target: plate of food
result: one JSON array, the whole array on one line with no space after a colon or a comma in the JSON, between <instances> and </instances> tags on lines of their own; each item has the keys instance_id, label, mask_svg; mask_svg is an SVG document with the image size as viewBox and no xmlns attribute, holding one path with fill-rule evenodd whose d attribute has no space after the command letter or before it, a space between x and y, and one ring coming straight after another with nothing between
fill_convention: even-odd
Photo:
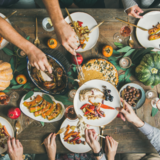
<instances>
[{"instance_id":1,"label":"plate of food","mask_svg":"<svg viewBox=\"0 0 160 160\"><path fill-rule=\"evenodd\" d=\"M84 122L87 124L95 126L99 126L106 125L116 118L118 112L115 108L120 106L120 96L118 90L110 83L102 80L94 79L96 80L91 80L85 83L78 89L74 98L74 108L77 115L78 117L79 115L82 116L84 118Z\"/></svg>"},{"instance_id":2,"label":"plate of food","mask_svg":"<svg viewBox=\"0 0 160 160\"><path fill-rule=\"evenodd\" d=\"M93 17L86 13L82 12L77 12L70 14L72 19L73 20L81 38L80 37L80 41L79 45L77 42L78 47L79 46L77 50L75 51L78 52L84 52L88 50L89 50L94 47L97 42L97 41L99 37L99 28L97 28L92 32L90 34L90 30L96 26L97 24L96 20ZM72 28L75 28L72 25L72 24L68 16L65 19L67 23L71 25Z\"/></svg>"},{"instance_id":3,"label":"plate of food","mask_svg":"<svg viewBox=\"0 0 160 160\"><path fill-rule=\"evenodd\" d=\"M0 49L3 49L9 42L0 35ZM0 17L5 18L6 16L1 13L0 12ZM6 21L11 24L9 20L7 18Z\"/></svg>"},{"instance_id":4,"label":"plate of food","mask_svg":"<svg viewBox=\"0 0 160 160\"><path fill-rule=\"evenodd\" d=\"M86 143L85 138L85 128L94 129L98 135L99 133L100 135L99 127L89 126L85 124L85 123L81 121L80 122L78 118L75 120L73 120L71 121L67 119L65 119L61 126L61 128L66 128L64 133L61 133L60 136L61 141L65 148L66 148L70 151L74 153L85 153L90 151L91 150L90 146Z\"/></svg>"},{"instance_id":5,"label":"plate of food","mask_svg":"<svg viewBox=\"0 0 160 160\"><path fill-rule=\"evenodd\" d=\"M27 66L27 70L30 77L33 83L40 89L44 92L48 94L53 94L51 95L60 94L66 93L65 92L67 88L68 82L67 74L65 69L61 63L56 59L50 55L46 55L49 63L52 67L52 71L51 75L48 71L43 71L39 70L35 67L32 67L29 62L29 60L28 59Z\"/></svg>"},{"instance_id":6,"label":"plate of food","mask_svg":"<svg viewBox=\"0 0 160 160\"><path fill-rule=\"evenodd\" d=\"M144 104L145 100L145 92L143 88L139 85L134 83L129 83L125 85L120 89L120 91L119 92L121 97L124 97L124 100L131 105L133 109L137 109L141 107Z\"/></svg>"},{"instance_id":7,"label":"plate of food","mask_svg":"<svg viewBox=\"0 0 160 160\"><path fill-rule=\"evenodd\" d=\"M0 118L0 154L5 153L3 152L7 151L7 142L8 136L13 137L14 137L14 133L13 128L11 125L5 118L1 117Z\"/></svg>"},{"instance_id":8,"label":"plate of food","mask_svg":"<svg viewBox=\"0 0 160 160\"><path fill-rule=\"evenodd\" d=\"M65 110L64 104L59 101L55 100L53 96L46 94L45 94L41 92L34 92L34 93L31 97L26 100L24 100L24 98L26 95L23 96L20 102L20 108L23 113L29 117L35 120L43 122L49 122L47 123L58 121L63 117ZM50 98L47 98L52 100L52 103L46 101L46 96Z\"/></svg>"},{"instance_id":9,"label":"plate of food","mask_svg":"<svg viewBox=\"0 0 160 160\"><path fill-rule=\"evenodd\" d=\"M84 75L84 79L81 79L80 77L80 73L78 76L79 80L80 78L79 86L80 86L86 82L90 80L97 79L105 80L106 81L112 84L116 87L119 81L118 74L118 72L116 68L113 64L108 61L104 59L92 59L90 60L82 66L82 70Z\"/></svg>"},{"instance_id":10,"label":"plate of food","mask_svg":"<svg viewBox=\"0 0 160 160\"><path fill-rule=\"evenodd\" d=\"M156 51L160 50L160 23L159 25L160 20L159 19L160 15L160 11L153 11L149 12L142 16L144 17L142 18L138 21L137 25L146 29L148 29L148 31L144 31L138 28L136 28L136 35L139 42L142 46L146 48L149 47L153 47L155 51Z\"/></svg>"}]
</instances>

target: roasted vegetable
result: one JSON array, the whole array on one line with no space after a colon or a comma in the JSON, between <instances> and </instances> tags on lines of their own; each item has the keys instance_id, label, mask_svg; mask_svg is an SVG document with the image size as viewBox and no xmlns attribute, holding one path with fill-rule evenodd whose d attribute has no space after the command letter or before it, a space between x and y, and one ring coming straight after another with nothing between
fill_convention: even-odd
<instances>
[{"instance_id":1,"label":"roasted vegetable","mask_svg":"<svg viewBox=\"0 0 160 160\"><path fill-rule=\"evenodd\" d=\"M148 39L151 41L152 40L156 40L160 38L160 33L152 35L150 35Z\"/></svg>"},{"instance_id":2,"label":"roasted vegetable","mask_svg":"<svg viewBox=\"0 0 160 160\"><path fill-rule=\"evenodd\" d=\"M160 30L160 24L159 23L153 28L148 30L149 35L152 35L158 33Z\"/></svg>"}]
</instances>

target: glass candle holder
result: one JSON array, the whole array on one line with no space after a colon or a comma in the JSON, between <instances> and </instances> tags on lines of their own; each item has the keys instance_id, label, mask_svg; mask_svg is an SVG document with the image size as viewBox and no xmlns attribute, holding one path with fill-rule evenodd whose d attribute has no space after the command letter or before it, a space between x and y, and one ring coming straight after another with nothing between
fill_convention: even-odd
<instances>
[{"instance_id":1,"label":"glass candle holder","mask_svg":"<svg viewBox=\"0 0 160 160\"><path fill-rule=\"evenodd\" d=\"M125 68L129 68L131 66L132 62L130 58L128 57L123 57L125 58L121 58L119 62L120 67Z\"/></svg>"},{"instance_id":2,"label":"glass candle holder","mask_svg":"<svg viewBox=\"0 0 160 160\"><path fill-rule=\"evenodd\" d=\"M147 99L151 99L156 97L157 95L155 91L153 90L148 90L145 94Z\"/></svg>"}]
</instances>

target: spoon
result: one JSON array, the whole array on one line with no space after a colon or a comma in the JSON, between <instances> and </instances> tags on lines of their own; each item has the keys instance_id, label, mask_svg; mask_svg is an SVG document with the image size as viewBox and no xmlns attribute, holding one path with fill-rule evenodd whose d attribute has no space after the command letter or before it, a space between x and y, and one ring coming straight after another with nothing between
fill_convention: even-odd
<instances>
[{"instance_id":1,"label":"spoon","mask_svg":"<svg viewBox=\"0 0 160 160\"><path fill-rule=\"evenodd\" d=\"M17 120L15 125L16 131L16 140L18 137L18 133L21 127L19 120L18 122Z\"/></svg>"},{"instance_id":2,"label":"spoon","mask_svg":"<svg viewBox=\"0 0 160 160\"><path fill-rule=\"evenodd\" d=\"M38 38L38 28L37 17L36 19L36 38L34 42L34 43L36 46L40 45L40 40Z\"/></svg>"},{"instance_id":3,"label":"spoon","mask_svg":"<svg viewBox=\"0 0 160 160\"><path fill-rule=\"evenodd\" d=\"M132 49L134 46L134 42L130 34L129 43L129 45Z\"/></svg>"}]
</instances>

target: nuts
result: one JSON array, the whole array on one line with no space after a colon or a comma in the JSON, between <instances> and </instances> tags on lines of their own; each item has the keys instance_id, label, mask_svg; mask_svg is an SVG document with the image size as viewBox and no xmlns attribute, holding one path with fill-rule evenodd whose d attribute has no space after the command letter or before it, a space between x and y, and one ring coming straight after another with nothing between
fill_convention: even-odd
<instances>
[{"instance_id":1,"label":"nuts","mask_svg":"<svg viewBox=\"0 0 160 160\"><path fill-rule=\"evenodd\" d=\"M124 100L127 100L125 101L133 107L136 107L137 102L138 102L141 97L141 90L138 89L130 86L127 86L127 87L123 89L125 94L124 96ZM121 95L122 98L122 92L120 93Z\"/></svg>"}]
</instances>

